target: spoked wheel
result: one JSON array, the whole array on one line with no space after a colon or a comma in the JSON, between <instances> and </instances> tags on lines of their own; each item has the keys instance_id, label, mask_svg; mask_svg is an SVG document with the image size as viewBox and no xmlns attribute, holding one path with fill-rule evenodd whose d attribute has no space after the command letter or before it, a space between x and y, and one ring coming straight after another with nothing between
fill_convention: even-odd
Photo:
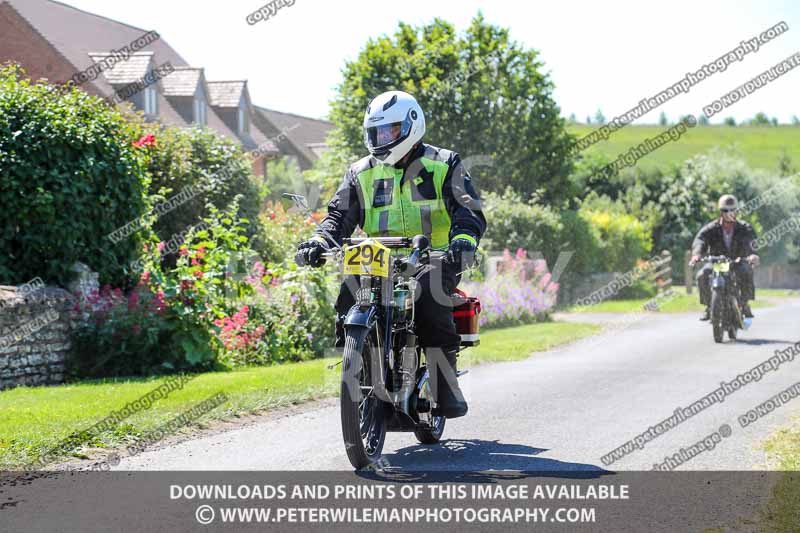
<instances>
[{"instance_id":1,"label":"spoked wheel","mask_svg":"<svg viewBox=\"0 0 800 533\"><path fill-rule=\"evenodd\" d=\"M431 427L415 430L414 433L418 441L423 444L437 444L440 440L443 434L446 420L444 416L436 416L432 418Z\"/></svg>"},{"instance_id":2,"label":"spoked wheel","mask_svg":"<svg viewBox=\"0 0 800 533\"><path fill-rule=\"evenodd\" d=\"M435 444L439 442L443 434L446 420L445 416L432 416L428 415L420 415L420 418L429 423L428 427L414 430L414 433L418 441L423 444ZM429 379L426 377L420 388L419 397L422 399L427 400L429 405L433 407L433 396L430 387Z\"/></svg>"},{"instance_id":3,"label":"spoked wheel","mask_svg":"<svg viewBox=\"0 0 800 533\"><path fill-rule=\"evenodd\" d=\"M724 332L722 324L724 313L724 302L721 294L715 291L712 294L710 309L710 314L713 330L713 334L715 342L719 343L723 342L723 338Z\"/></svg>"},{"instance_id":4,"label":"spoked wheel","mask_svg":"<svg viewBox=\"0 0 800 533\"><path fill-rule=\"evenodd\" d=\"M375 348L368 330L364 328L355 328L347 333L343 357L340 405L341 411L342 432L348 458L354 468L359 469L364 468L375 462L380 457L386 436L386 429L384 419L384 405L375 393L371 377L372 367L370 360L371 352Z\"/></svg>"}]
</instances>

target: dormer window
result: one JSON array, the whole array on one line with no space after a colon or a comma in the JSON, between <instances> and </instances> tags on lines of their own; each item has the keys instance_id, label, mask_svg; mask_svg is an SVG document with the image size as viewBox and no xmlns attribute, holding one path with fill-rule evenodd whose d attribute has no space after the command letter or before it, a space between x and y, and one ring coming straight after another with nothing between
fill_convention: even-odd
<instances>
[{"instance_id":1,"label":"dormer window","mask_svg":"<svg viewBox=\"0 0 800 533\"><path fill-rule=\"evenodd\" d=\"M239 134L249 133L249 117L244 108L239 106L238 114Z\"/></svg>"},{"instance_id":2,"label":"dormer window","mask_svg":"<svg viewBox=\"0 0 800 533\"><path fill-rule=\"evenodd\" d=\"M194 122L199 125L204 126L207 124L207 109L206 102L201 98L194 98Z\"/></svg>"},{"instance_id":3,"label":"dormer window","mask_svg":"<svg viewBox=\"0 0 800 533\"><path fill-rule=\"evenodd\" d=\"M156 116L158 111L157 106L157 93L155 87L149 85L144 92L144 111L147 116Z\"/></svg>"}]
</instances>

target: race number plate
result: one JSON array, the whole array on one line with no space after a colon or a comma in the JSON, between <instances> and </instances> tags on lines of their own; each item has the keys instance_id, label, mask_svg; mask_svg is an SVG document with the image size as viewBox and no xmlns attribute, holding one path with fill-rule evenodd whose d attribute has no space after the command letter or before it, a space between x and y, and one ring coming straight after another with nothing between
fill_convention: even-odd
<instances>
[{"instance_id":1,"label":"race number plate","mask_svg":"<svg viewBox=\"0 0 800 533\"><path fill-rule=\"evenodd\" d=\"M729 272L730 268L730 263L726 262L718 262L720 263L715 263L713 266L713 270L716 272L721 273L725 273Z\"/></svg>"},{"instance_id":2,"label":"race number plate","mask_svg":"<svg viewBox=\"0 0 800 533\"><path fill-rule=\"evenodd\" d=\"M373 241L368 239L354 246L347 247L345 250L344 261L344 273L347 275L367 275L388 278L389 276L390 253L389 249L377 241Z\"/></svg>"}]
</instances>

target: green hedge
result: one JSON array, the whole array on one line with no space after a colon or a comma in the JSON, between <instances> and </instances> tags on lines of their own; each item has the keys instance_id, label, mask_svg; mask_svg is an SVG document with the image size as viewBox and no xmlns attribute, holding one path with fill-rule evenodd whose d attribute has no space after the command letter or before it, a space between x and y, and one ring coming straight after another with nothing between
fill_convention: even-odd
<instances>
[{"instance_id":1,"label":"green hedge","mask_svg":"<svg viewBox=\"0 0 800 533\"><path fill-rule=\"evenodd\" d=\"M651 236L652 230L651 223L627 213L621 205L598 199L593 202L586 202L577 210L558 210L532 201L526 202L509 190L502 195L484 194L488 225L482 248L494 251L525 249L530 255L539 251L552 269L560 252L575 252L565 272L567 279L571 276L599 272L622 272L632 269L640 259L646 258L652 248Z\"/></svg>"},{"instance_id":2,"label":"green hedge","mask_svg":"<svg viewBox=\"0 0 800 533\"><path fill-rule=\"evenodd\" d=\"M250 221L246 231L248 237L258 233L257 221L262 197L259 185L253 175L251 160L239 144L219 136L209 129L197 127L186 129L149 126L142 130L142 134L152 134L155 138L154 144L148 147L148 168L152 178L151 192L158 195L158 200L162 201L188 190L202 191L191 199L155 220L154 229L162 241L167 241L209 215L209 205L223 210L240 194L239 214Z\"/></svg>"},{"instance_id":3,"label":"green hedge","mask_svg":"<svg viewBox=\"0 0 800 533\"><path fill-rule=\"evenodd\" d=\"M131 145L136 138L136 127L125 120L119 112L103 105L99 99L74 88L59 88L26 80L26 74L18 66L0 68L0 235L0 284L21 284L37 276L48 282L66 283L70 278L70 268L77 260L89 264L105 283L123 284L126 279L125 266L137 257L141 241L137 233L116 244L107 239L108 234L143 215L147 210L146 192L149 184L140 149Z\"/></svg>"}]
</instances>

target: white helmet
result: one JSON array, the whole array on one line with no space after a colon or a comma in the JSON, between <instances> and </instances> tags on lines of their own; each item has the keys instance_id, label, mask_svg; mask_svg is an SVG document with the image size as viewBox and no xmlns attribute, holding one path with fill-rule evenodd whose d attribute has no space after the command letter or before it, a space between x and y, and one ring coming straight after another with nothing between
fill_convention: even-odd
<instances>
[{"instance_id":1,"label":"white helmet","mask_svg":"<svg viewBox=\"0 0 800 533\"><path fill-rule=\"evenodd\" d=\"M407 154L422 138L425 132L425 120L423 112L416 100L410 94L400 91L390 91L381 94L372 100L367 108L364 119L364 142L370 153L383 164L394 165Z\"/></svg>"}]
</instances>

